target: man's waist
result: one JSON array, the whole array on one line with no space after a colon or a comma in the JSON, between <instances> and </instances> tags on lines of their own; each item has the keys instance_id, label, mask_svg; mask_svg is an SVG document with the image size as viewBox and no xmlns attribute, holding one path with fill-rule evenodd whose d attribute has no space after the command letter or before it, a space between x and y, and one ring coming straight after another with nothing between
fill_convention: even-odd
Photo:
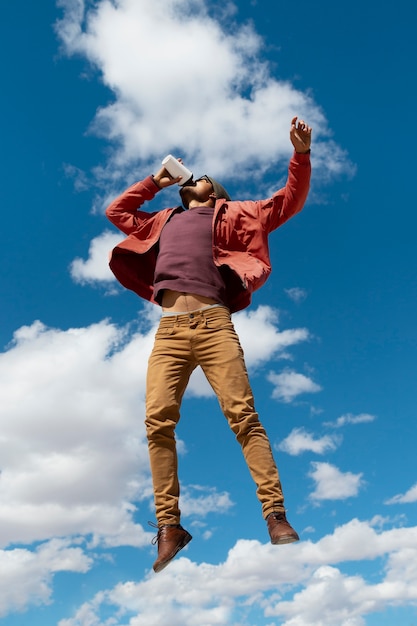
<instances>
[{"instance_id":1,"label":"man's waist","mask_svg":"<svg viewBox=\"0 0 417 626\"><path fill-rule=\"evenodd\" d=\"M205 307L213 305L221 305L221 303L212 298L192 293L181 292L167 289L165 289L163 293L161 305L164 313L187 313L204 308Z\"/></svg>"}]
</instances>

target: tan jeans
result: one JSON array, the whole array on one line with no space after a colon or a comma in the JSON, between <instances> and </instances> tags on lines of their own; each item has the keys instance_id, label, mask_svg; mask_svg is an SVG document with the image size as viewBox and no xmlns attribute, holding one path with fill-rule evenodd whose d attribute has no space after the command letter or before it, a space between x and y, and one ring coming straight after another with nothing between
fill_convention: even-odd
<instances>
[{"instance_id":1,"label":"tan jeans","mask_svg":"<svg viewBox=\"0 0 417 626\"><path fill-rule=\"evenodd\" d=\"M180 518L176 444L174 431L180 417L181 402L192 371L200 364L219 401L222 410L241 447L251 475L257 487L257 494L265 518L271 511L283 511L283 496L277 468L273 456L269 440L255 410L253 395L249 382L242 349L228 310L224 307L215 307L184 314L162 316L155 338L155 343L148 363L146 410L146 427L158 525L180 523Z\"/></svg>"}]
</instances>

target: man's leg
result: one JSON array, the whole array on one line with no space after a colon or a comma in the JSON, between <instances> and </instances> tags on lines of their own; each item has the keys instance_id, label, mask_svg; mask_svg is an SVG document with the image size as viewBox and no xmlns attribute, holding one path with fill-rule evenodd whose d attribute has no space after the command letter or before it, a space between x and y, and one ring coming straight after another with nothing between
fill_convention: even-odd
<instances>
[{"instance_id":1,"label":"man's leg","mask_svg":"<svg viewBox=\"0 0 417 626\"><path fill-rule=\"evenodd\" d=\"M186 328L179 326L174 318L162 318L155 339L155 343L148 363L146 405L146 417L145 422L148 441L149 456L152 475L158 531L155 541L158 545L158 556L153 565L154 572L159 572L166 567L175 556L193 537L180 525L179 490L175 429L180 417L180 407L183 395L192 371L196 365L190 357L189 342L186 336Z\"/></svg>"},{"instance_id":2,"label":"man's leg","mask_svg":"<svg viewBox=\"0 0 417 626\"><path fill-rule=\"evenodd\" d=\"M298 537L291 527L281 526L285 518L284 499L278 471L272 452L270 442L255 410L253 394L250 385L240 342L227 311L223 309L214 309L204 315L205 319L199 326L198 342L194 347L196 357L218 398L221 407L231 428L240 444L251 475L257 487L257 494L265 520L271 513L275 514L275 522L268 518L268 527L273 543L282 543L296 540ZM279 531L275 532L277 513L281 521Z\"/></svg>"},{"instance_id":3,"label":"man's leg","mask_svg":"<svg viewBox=\"0 0 417 626\"><path fill-rule=\"evenodd\" d=\"M155 343L148 362L146 400L146 417L145 422L148 441L149 456L153 482L157 522L159 526L167 524L179 524L180 512L178 504L179 488L175 428L180 418L181 401L191 374L196 365L190 354L187 328L176 324L176 318L162 318L155 339Z\"/></svg>"}]
</instances>

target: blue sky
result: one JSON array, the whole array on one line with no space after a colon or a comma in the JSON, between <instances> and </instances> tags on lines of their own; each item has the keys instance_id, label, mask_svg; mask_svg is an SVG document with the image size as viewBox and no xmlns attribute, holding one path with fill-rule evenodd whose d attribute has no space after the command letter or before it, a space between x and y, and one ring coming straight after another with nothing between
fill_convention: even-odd
<instances>
[{"instance_id":1,"label":"blue sky","mask_svg":"<svg viewBox=\"0 0 417 626\"><path fill-rule=\"evenodd\" d=\"M1 204L2 208L0 341L0 616L5 626L298 626L379 626L417 623L416 343L416 218L413 184L416 168L415 5L405 0L395 3L272 3L132 0L118 2L62 0L58 3L6 3L1 20L2 97ZM289 519L300 534L300 543L281 547L270 545L254 490L240 451L200 373L192 378L178 430L183 521L194 541L158 576L151 569L156 553L148 520L154 520L143 416L146 363L159 311L118 286L107 268L107 252L121 237L104 218L106 204L129 184L154 171L168 152L182 157L191 170L219 177L234 198L263 198L284 182L291 149L287 131L293 114L313 124L313 185L304 211L271 236L272 276L247 310L233 317L245 351L258 410L271 439L283 482ZM177 203L177 188L158 194L153 209Z\"/></svg>"}]
</instances>

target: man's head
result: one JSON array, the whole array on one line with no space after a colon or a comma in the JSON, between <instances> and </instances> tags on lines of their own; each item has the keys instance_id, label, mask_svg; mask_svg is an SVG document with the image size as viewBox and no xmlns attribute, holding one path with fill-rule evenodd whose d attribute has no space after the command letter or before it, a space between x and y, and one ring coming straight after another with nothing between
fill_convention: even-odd
<instances>
[{"instance_id":1,"label":"man's head","mask_svg":"<svg viewBox=\"0 0 417 626\"><path fill-rule=\"evenodd\" d=\"M205 175L193 181L193 179L180 188L180 195L185 208L192 208L192 206L200 206L206 204L214 206L216 199L223 198L230 201L230 197L224 187L213 178Z\"/></svg>"}]
</instances>

